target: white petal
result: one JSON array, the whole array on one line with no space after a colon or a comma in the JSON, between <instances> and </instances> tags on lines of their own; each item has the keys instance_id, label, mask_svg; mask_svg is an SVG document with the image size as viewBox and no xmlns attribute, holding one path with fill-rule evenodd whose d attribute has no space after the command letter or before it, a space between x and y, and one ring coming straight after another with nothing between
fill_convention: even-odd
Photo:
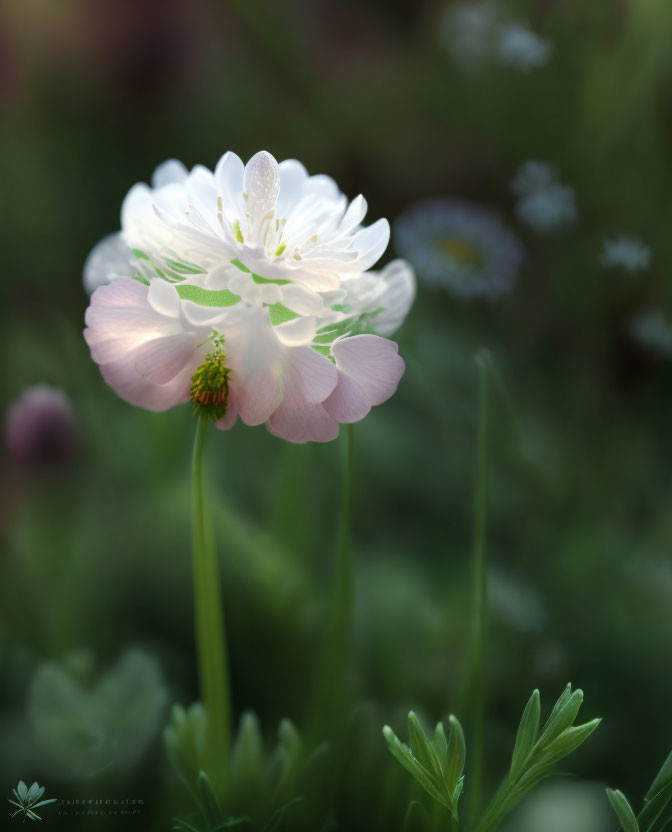
<instances>
[{"instance_id":1,"label":"white petal","mask_svg":"<svg viewBox=\"0 0 672 832\"><path fill-rule=\"evenodd\" d=\"M235 153L227 152L221 158L217 164L214 173L216 189L221 201L223 215L232 223L244 216L245 208L243 197L243 182L244 166L242 161Z\"/></svg>"},{"instance_id":2,"label":"white petal","mask_svg":"<svg viewBox=\"0 0 672 832\"><path fill-rule=\"evenodd\" d=\"M179 316L180 308L180 298L174 286L161 278L156 278L151 281L147 295L147 299L154 310L165 316L176 318Z\"/></svg>"},{"instance_id":3,"label":"white petal","mask_svg":"<svg viewBox=\"0 0 672 832\"><path fill-rule=\"evenodd\" d=\"M275 284L262 284L258 286L261 301L266 304L283 303L283 293L281 287Z\"/></svg>"},{"instance_id":4,"label":"white petal","mask_svg":"<svg viewBox=\"0 0 672 832\"><path fill-rule=\"evenodd\" d=\"M313 317L299 317L274 327L275 334L282 343L287 346L299 346L311 343L316 333L316 319Z\"/></svg>"},{"instance_id":5,"label":"white petal","mask_svg":"<svg viewBox=\"0 0 672 832\"><path fill-rule=\"evenodd\" d=\"M282 301L284 305L301 315L322 315L325 311L325 305L321 295L304 285L294 284L282 286Z\"/></svg>"},{"instance_id":6,"label":"white petal","mask_svg":"<svg viewBox=\"0 0 672 832\"><path fill-rule=\"evenodd\" d=\"M94 247L88 256L84 266L83 279L85 289L90 295L99 287L119 277L131 277L135 269L134 264L134 257L130 249L123 240L120 233L115 233L106 236Z\"/></svg>"},{"instance_id":7,"label":"white petal","mask_svg":"<svg viewBox=\"0 0 672 832\"><path fill-rule=\"evenodd\" d=\"M352 241L352 249L359 252L359 257L357 261L358 270L364 271L372 266L381 257L388 245L390 236L390 228L387 219L380 219L372 225L363 229L355 234Z\"/></svg>"},{"instance_id":8,"label":"white petal","mask_svg":"<svg viewBox=\"0 0 672 832\"><path fill-rule=\"evenodd\" d=\"M366 215L367 209L367 202L364 197L360 193L350 204L339 226L339 232L343 234L349 233L359 226Z\"/></svg>"},{"instance_id":9,"label":"white petal","mask_svg":"<svg viewBox=\"0 0 672 832\"><path fill-rule=\"evenodd\" d=\"M153 188L157 189L169 184L178 183L183 183L187 177L188 173L187 169L181 161L174 159L169 159L157 167L153 173L151 183Z\"/></svg>"},{"instance_id":10,"label":"white petal","mask_svg":"<svg viewBox=\"0 0 672 832\"><path fill-rule=\"evenodd\" d=\"M274 210L279 190L279 175L278 164L272 155L266 151L260 151L250 159L244 170L243 185L244 192L247 196L247 208L250 215L261 217Z\"/></svg>"}]
</instances>

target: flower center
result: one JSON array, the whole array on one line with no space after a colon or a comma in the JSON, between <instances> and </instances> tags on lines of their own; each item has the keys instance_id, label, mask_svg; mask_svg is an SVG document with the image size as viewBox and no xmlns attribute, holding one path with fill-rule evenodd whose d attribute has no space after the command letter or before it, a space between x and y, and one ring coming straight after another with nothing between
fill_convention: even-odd
<instances>
[{"instance_id":1,"label":"flower center","mask_svg":"<svg viewBox=\"0 0 672 832\"><path fill-rule=\"evenodd\" d=\"M460 265L468 267L476 266L480 261L480 253L470 243L458 238L446 238L439 240L437 246L441 252L447 254L451 257Z\"/></svg>"},{"instance_id":2,"label":"flower center","mask_svg":"<svg viewBox=\"0 0 672 832\"><path fill-rule=\"evenodd\" d=\"M214 348L212 352L208 353L203 364L196 370L191 379L190 397L194 405L194 414L216 421L224 417L228 403L230 370L226 366L226 357L223 351L224 337L215 333L212 339Z\"/></svg>"}]
</instances>

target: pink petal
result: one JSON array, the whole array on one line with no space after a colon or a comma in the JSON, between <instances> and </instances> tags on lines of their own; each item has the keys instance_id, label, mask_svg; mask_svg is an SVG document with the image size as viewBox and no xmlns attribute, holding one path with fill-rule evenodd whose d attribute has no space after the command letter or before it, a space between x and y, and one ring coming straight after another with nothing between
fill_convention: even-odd
<instances>
[{"instance_id":1,"label":"pink petal","mask_svg":"<svg viewBox=\"0 0 672 832\"><path fill-rule=\"evenodd\" d=\"M390 398L396 390L405 368L404 362L398 354L398 347L396 343L375 335L358 335L339 340L333 345L332 352L339 370L347 374L359 384L366 398L371 405L378 405Z\"/></svg>"},{"instance_id":2,"label":"pink petal","mask_svg":"<svg viewBox=\"0 0 672 832\"><path fill-rule=\"evenodd\" d=\"M339 422L344 423L353 423L359 421L369 413L371 406L362 387L352 378L342 371L339 375L337 386L329 397L323 402L323 406L327 413Z\"/></svg>"},{"instance_id":3,"label":"pink petal","mask_svg":"<svg viewBox=\"0 0 672 832\"><path fill-rule=\"evenodd\" d=\"M303 443L308 441L327 442L337 438L339 431L339 424L324 409L320 404L309 404L297 389L286 395L281 405L272 415L269 422L269 429L274 435L295 443Z\"/></svg>"},{"instance_id":4,"label":"pink petal","mask_svg":"<svg viewBox=\"0 0 672 832\"><path fill-rule=\"evenodd\" d=\"M338 381L338 372L334 364L327 358L309 347L297 347L287 351L287 360L290 367L291 387L297 387L308 403L319 403L325 400L334 389Z\"/></svg>"},{"instance_id":5,"label":"pink petal","mask_svg":"<svg viewBox=\"0 0 672 832\"><path fill-rule=\"evenodd\" d=\"M136 368L139 374L157 384L165 384L169 382L184 369L190 361L192 375L198 365L198 349L192 334L177 334L151 340L142 345L133 352Z\"/></svg>"},{"instance_id":6,"label":"pink petal","mask_svg":"<svg viewBox=\"0 0 672 832\"><path fill-rule=\"evenodd\" d=\"M133 355L129 355L122 359L102 366L100 370L107 384L123 399L133 405L154 411L166 410L189 400L191 370L187 367L167 385L158 385L139 375L135 367L135 360Z\"/></svg>"}]
</instances>

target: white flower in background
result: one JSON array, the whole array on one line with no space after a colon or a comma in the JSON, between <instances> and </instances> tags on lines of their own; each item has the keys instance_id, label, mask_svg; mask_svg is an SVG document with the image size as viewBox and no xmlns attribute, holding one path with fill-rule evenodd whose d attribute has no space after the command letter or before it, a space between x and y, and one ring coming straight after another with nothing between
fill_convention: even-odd
<instances>
[{"instance_id":1,"label":"white flower in background","mask_svg":"<svg viewBox=\"0 0 672 832\"><path fill-rule=\"evenodd\" d=\"M552 52L552 44L548 40L541 38L532 31L527 25L516 22L511 22L501 27L498 37L497 51L499 62L505 66L509 66L522 72L527 72L541 67L549 62Z\"/></svg>"},{"instance_id":2,"label":"white flower in background","mask_svg":"<svg viewBox=\"0 0 672 832\"><path fill-rule=\"evenodd\" d=\"M446 6L439 23L439 37L445 47L455 60L465 68L472 69L491 61L522 72L527 72L544 66L550 59L553 49L552 43L534 33L526 21L513 18L503 4L494 0L459 0Z\"/></svg>"},{"instance_id":3,"label":"white flower in background","mask_svg":"<svg viewBox=\"0 0 672 832\"><path fill-rule=\"evenodd\" d=\"M630 333L635 340L655 354L668 359L672 358L672 326L665 315L659 309L636 316L630 325Z\"/></svg>"},{"instance_id":4,"label":"white flower in background","mask_svg":"<svg viewBox=\"0 0 672 832\"><path fill-rule=\"evenodd\" d=\"M464 66L472 67L484 62L494 51L498 32L502 23L506 18L506 13L502 5L494 0L466 0L449 4L444 10L439 25L440 39L456 61Z\"/></svg>"},{"instance_id":5,"label":"white flower in background","mask_svg":"<svg viewBox=\"0 0 672 832\"><path fill-rule=\"evenodd\" d=\"M576 196L573 188L558 181L557 169L548 163L531 160L521 165L511 183L512 192L519 197L515 207L515 213L520 222L538 233L548 233L572 226L577 218Z\"/></svg>"},{"instance_id":6,"label":"white flower in background","mask_svg":"<svg viewBox=\"0 0 672 832\"><path fill-rule=\"evenodd\" d=\"M397 250L410 261L419 274L427 283L444 288L454 294L468 298L477 297L493 299L509 291L515 283L525 258L525 252L519 240L497 214L464 201L448 199L428 199L417 203L400 216L395 225L395 241Z\"/></svg>"},{"instance_id":7,"label":"white flower in background","mask_svg":"<svg viewBox=\"0 0 672 832\"><path fill-rule=\"evenodd\" d=\"M402 322L413 301L415 282L409 265L397 260L380 272L367 272L388 245L389 227L385 219L362 228L367 203L361 196L349 203L328 176L311 176L295 159L279 163L263 150L245 166L235 154L226 153L212 173L199 165L189 173L178 161L165 162L154 174L151 187L136 184L122 206L122 229L117 238L105 238L87 261L86 286L98 286L87 312L85 337L106 381L123 399L146 409L162 410L191 399L201 412L206 412L225 430L239 417L248 425L267 423L273 433L291 441L327 441L337 436L339 422L355 422L394 393L405 368L394 343L379 336L390 333Z\"/></svg>"},{"instance_id":8,"label":"white flower in background","mask_svg":"<svg viewBox=\"0 0 672 832\"><path fill-rule=\"evenodd\" d=\"M600 264L606 268L615 267L620 267L633 274L648 269L651 261L651 249L638 238L622 235L616 238L605 241L603 249L599 259Z\"/></svg>"}]
</instances>

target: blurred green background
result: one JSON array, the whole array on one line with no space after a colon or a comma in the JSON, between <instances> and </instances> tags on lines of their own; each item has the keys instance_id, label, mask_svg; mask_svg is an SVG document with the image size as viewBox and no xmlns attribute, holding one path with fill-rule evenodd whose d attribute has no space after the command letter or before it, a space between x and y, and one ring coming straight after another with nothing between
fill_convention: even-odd
<instances>
[{"instance_id":1,"label":"blurred green background","mask_svg":"<svg viewBox=\"0 0 672 832\"><path fill-rule=\"evenodd\" d=\"M20 464L5 450L0 568L0 782L7 795L19 779L39 779L51 797L119 796L145 799L141 819L49 817L53 828L163 828L183 799L168 775L158 735L170 702L190 703L197 697L192 627L189 465L194 420L187 406L158 415L133 409L105 386L81 336L87 299L80 280L84 259L101 236L118 229L123 195L167 157L212 167L227 148L247 159L260 148L334 177L346 194L367 196L370 221L383 215L393 224L402 212L424 197L454 197L497 211L523 243L527 256L515 288L497 301L466 301L418 278L418 299L398 338L408 369L397 395L356 427L356 618L354 692L362 705L358 743L333 814L342 829L374 829L390 766L379 728L386 721L398 728L410 706L431 721L460 708L468 643L476 400L475 352L489 348L502 383L492 391L490 546L492 608L488 666L487 764L493 783L506 765L519 714L533 686L550 702L569 680L586 691L586 717L605 717L598 732L570 765L582 778L619 786L638 802L671 745L672 464L670 363L629 334L633 317L652 308L672 311L669 199L672 170L672 8L666 0L523 0L505 7L554 46L546 64L524 72L489 61L467 66L453 55L445 32L449 3L394 0L217 3L204 0L7 0L0 13L0 158L2 190L4 408L27 386L43 382L66 391L72 402L78 447L67 461L50 467ZM296 447L239 424L231 433L210 436L208 450L225 584L235 708L256 710L268 738L285 715L302 726L313 676L333 560L340 453L338 443ZM527 159L548 160L576 193L577 218L572 227L541 236L518 222L510 181ZM96 703L62 675L65 661L79 680L109 671L130 650L106 688L111 702L140 701L113 751L86 731L43 737L43 720L91 711L89 730L100 730ZM640 236L652 251L651 267L637 275L600 266L603 240L622 233Z\"/></svg>"}]
</instances>

